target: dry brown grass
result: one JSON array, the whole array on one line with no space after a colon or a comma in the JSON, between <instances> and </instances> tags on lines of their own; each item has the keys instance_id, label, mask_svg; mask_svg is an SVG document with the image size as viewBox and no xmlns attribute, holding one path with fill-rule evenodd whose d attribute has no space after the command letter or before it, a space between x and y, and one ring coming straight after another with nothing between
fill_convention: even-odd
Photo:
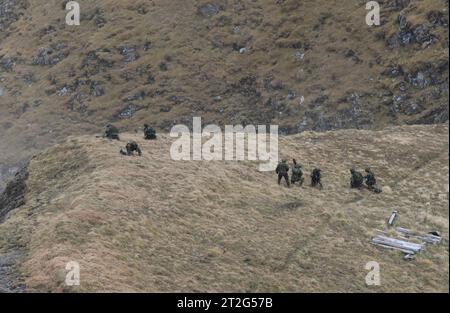
<instances>
[{"instance_id":1,"label":"dry brown grass","mask_svg":"<svg viewBox=\"0 0 450 313\"><path fill-rule=\"evenodd\" d=\"M19 268L30 291L195 292L432 292L448 292L448 229L448 125L395 127L380 131L342 131L322 133L305 133L280 139L281 156L298 159L307 171L318 165L323 169L325 189L321 191L308 187L280 188L273 173L260 173L254 162L224 162L172 161L169 156L171 138L163 134L158 141L146 142L135 134L123 134L123 140L136 139L145 151L142 157L124 157L117 152L124 143L85 136L73 137L33 159L29 166L27 203L9 214L8 218L0 227L0 248L3 252L16 245L24 246L28 253ZM400 253L375 248L368 243L375 229L385 229L385 221L394 208L400 212L399 225L421 231L440 230L445 238L441 245L429 248L413 262L404 262ZM369 165L374 169L385 191L380 195L348 189L348 169L353 166L361 168ZM65 264L73 260L81 264L81 287L64 286ZM370 261L380 262L382 286L366 287L364 265ZM447 194L444 198L428 197L439 193Z\"/></svg>"},{"instance_id":2,"label":"dry brown grass","mask_svg":"<svg viewBox=\"0 0 450 313\"><path fill-rule=\"evenodd\" d=\"M83 20L80 27L72 28L64 24L65 13L59 0L33 0L23 17L12 25L8 36L1 35L0 55L17 58L14 72L0 72L1 85L5 94L0 99L0 163L14 165L43 149L71 135L98 132L125 104L124 98L142 90L155 95L134 103L145 108L135 114L132 119L118 122L119 126L130 131L145 121L167 131L171 124L196 114L211 122L243 123L270 122L283 126L296 128L306 112L314 111L314 100L323 95L330 97L324 108L335 113L338 99L351 93L366 94L363 106L368 109L373 108L374 128L393 123L388 116L389 110L378 97L382 89L396 90L402 78L391 79L381 75L389 64L398 64L411 71L425 62L437 64L448 59L448 30L444 27L434 30L439 38L427 49L412 47L390 50L383 40L377 39L377 34L383 32L389 35L398 29L397 20L398 12L383 11L383 25L375 29L365 26L365 1L344 0L284 1L260 0L256 1L212 0L226 4L226 9L212 18L202 18L198 13L199 6L209 1L161 0L100 0L82 1L82 11L86 16L100 8L107 23L103 28L98 28L93 21ZM70 112L65 104L75 93L64 96L47 95L46 91L69 84L84 73L81 64L89 51L98 51L98 55L105 60L115 62L112 68L87 78L101 82L106 94L87 102L91 114ZM31 61L39 49L60 42L68 44L70 56L53 67L32 66ZM262 98L257 104L249 103L238 94L226 94L231 86L247 76L255 76ZM422 23L430 10L445 12L447 5L444 0L411 0L410 18L412 23ZM140 59L125 65L117 48L126 45L139 45ZM146 75L126 82L122 75L148 65L155 78L155 84L146 84ZM284 88L280 91L268 91L263 88L263 80L270 75ZM301 106L297 97L295 101L285 101L289 89L305 97L305 103ZM264 105L269 98L279 98L282 104L277 110ZM242 55L232 49L233 42L244 45L250 50ZM294 54L309 45L304 61L296 61ZM351 48L363 62L356 63L344 55ZM447 101L431 99L424 104L429 110ZM32 73L39 80L29 85L23 81L23 76ZM160 71L159 66L169 56L167 72ZM418 117L401 115L396 124ZM149 40L153 47L145 53L141 46ZM144 15L136 12L141 5L149 11ZM223 101L215 102L212 98L223 94ZM173 103L172 96L185 100L181 103ZM49 26L55 27L55 31L45 34ZM411 88L412 99L417 99L416 91ZM43 103L37 107L32 106L36 99ZM296 49L291 46L299 42L303 48ZM51 84L49 77L55 77L56 87ZM88 87L76 91L89 94ZM21 112L25 103L30 105L26 112ZM170 112L161 112L162 108L171 108ZM237 34L234 27L238 25L240 29Z\"/></svg>"}]
</instances>

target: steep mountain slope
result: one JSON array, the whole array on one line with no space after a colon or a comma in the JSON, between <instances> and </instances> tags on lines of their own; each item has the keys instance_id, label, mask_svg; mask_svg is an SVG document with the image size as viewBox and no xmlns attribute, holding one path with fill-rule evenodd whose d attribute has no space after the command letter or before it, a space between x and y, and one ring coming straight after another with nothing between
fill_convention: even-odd
<instances>
[{"instance_id":1,"label":"steep mountain slope","mask_svg":"<svg viewBox=\"0 0 450 313\"><path fill-rule=\"evenodd\" d=\"M10 211L0 226L0 256L15 256L16 266L11 268L6 283L33 291L265 291L410 292L448 291L449 260L448 241L449 222L448 209L449 150L448 124L432 126L412 126L390 127L383 131L347 130L319 133L309 132L280 138L281 157L296 157L308 173L315 165L323 169L324 190L320 191L307 186L288 188L277 185L274 174L258 172L255 162L172 161L168 153L173 139L163 134L158 141L144 142L140 135L124 134L122 143L89 136L72 137L34 157L15 184L26 188L9 188L16 191L11 199L23 198L26 203ZM385 230L387 218L395 208L400 214L397 225L419 231L439 230L444 235L441 245L429 247L415 261L403 261L401 253L373 247L369 242L376 229ZM349 189L349 170L351 166L373 168L384 191L380 194ZM69 260L79 262L81 269L81 287L65 287L66 264ZM370 261L380 262L381 286L368 288L365 283L365 264ZM125 140L137 140L143 147L143 157L124 157L118 153Z\"/></svg>"},{"instance_id":2,"label":"steep mountain slope","mask_svg":"<svg viewBox=\"0 0 450 313\"><path fill-rule=\"evenodd\" d=\"M416 123L438 123L448 120L448 0L380 0L382 24L376 28L365 25L366 1L342 0L299 1L295 0L203 0L195 1L173 0L81 0L82 20L80 26L70 27L65 24L64 0L0 0L0 181L9 176L32 155L70 135L92 133L112 121L130 131L147 121L166 131L175 123L190 123L192 115L202 116L206 122L233 123L277 123L286 134L307 130L325 130L345 128L377 128L393 124Z\"/></svg>"}]
</instances>

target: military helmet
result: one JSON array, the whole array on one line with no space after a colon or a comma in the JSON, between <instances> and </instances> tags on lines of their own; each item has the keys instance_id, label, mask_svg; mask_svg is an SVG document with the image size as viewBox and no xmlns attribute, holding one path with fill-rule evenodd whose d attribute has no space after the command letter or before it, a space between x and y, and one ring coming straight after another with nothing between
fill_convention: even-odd
<instances>
[{"instance_id":1,"label":"military helmet","mask_svg":"<svg viewBox=\"0 0 450 313\"><path fill-rule=\"evenodd\" d=\"M371 170L371 168L367 167L365 170L365 172L370 172Z\"/></svg>"}]
</instances>

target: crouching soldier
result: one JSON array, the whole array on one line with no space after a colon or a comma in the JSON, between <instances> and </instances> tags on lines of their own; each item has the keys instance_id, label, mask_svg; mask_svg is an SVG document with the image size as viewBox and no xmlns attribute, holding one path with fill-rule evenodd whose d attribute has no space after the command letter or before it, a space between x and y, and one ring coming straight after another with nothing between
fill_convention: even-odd
<instances>
[{"instance_id":1,"label":"crouching soldier","mask_svg":"<svg viewBox=\"0 0 450 313\"><path fill-rule=\"evenodd\" d=\"M278 165L276 169L276 173L278 174L278 183L280 186L282 178L284 178L286 182L288 187L290 187L289 176L288 177L289 166L287 163L287 161L283 159Z\"/></svg>"},{"instance_id":2,"label":"crouching soldier","mask_svg":"<svg viewBox=\"0 0 450 313\"><path fill-rule=\"evenodd\" d=\"M130 156L134 155L135 151L140 157L142 154L142 152L139 146L135 141L132 141L128 143L127 142L126 149L127 150L121 149L120 152L122 155Z\"/></svg>"},{"instance_id":3,"label":"crouching soldier","mask_svg":"<svg viewBox=\"0 0 450 313\"><path fill-rule=\"evenodd\" d=\"M104 133L103 137L110 139L120 140L119 136L119 132L118 128L111 124L108 124L106 127L105 133Z\"/></svg>"},{"instance_id":4,"label":"crouching soldier","mask_svg":"<svg viewBox=\"0 0 450 313\"><path fill-rule=\"evenodd\" d=\"M353 167L350 171L351 173L351 183L350 181L351 188L360 188L362 187L364 182L364 178L362 174L354 169Z\"/></svg>"},{"instance_id":5,"label":"crouching soldier","mask_svg":"<svg viewBox=\"0 0 450 313\"><path fill-rule=\"evenodd\" d=\"M365 171L367 174L365 177L366 184L369 190L370 190L376 193L381 193L382 191L376 184L376 180L374 172L369 168L366 168Z\"/></svg>"},{"instance_id":6,"label":"crouching soldier","mask_svg":"<svg viewBox=\"0 0 450 313\"><path fill-rule=\"evenodd\" d=\"M291 184L296 184L294 183L299 182L300 186L302 186L304 181L302 167L300 164L299 165L295 159L293 159L292 173L291 180Z\"/></svg>"},{"instance_id":7,"label":"crouching soldier","mask_svg":"<svg viewBox=\"0 0 450 313\"><path fill-rule=\"evenodd\" d=\"M318 187L321 189L323 189L323 186L321 182L321 171L319 168L315 168L312 172L311 177L311 186L314 187Z\"/></svg>"},{"instance_id":8,"label":"crouching soldier","mask_svg":"<svg viewBox=\"0 0 450 313\"><path fill-rule=\"evenodd\" d=\"M156 132L153 127L149 126L148 124L144 124L144 138L147 140L154 140L158 137L156 137Z\"/></svg>"}]
</instances>

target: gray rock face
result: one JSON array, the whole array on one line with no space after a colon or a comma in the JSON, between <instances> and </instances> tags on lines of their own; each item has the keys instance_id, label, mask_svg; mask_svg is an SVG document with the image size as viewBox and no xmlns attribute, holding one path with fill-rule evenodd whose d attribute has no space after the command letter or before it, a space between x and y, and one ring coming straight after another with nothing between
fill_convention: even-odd
<instances>
[{"instance_id":1,"label":"gray rock face","mask_svg":"<svg viewBox=\"0 0 450 313\"><path fill-rule=\"evenodd\" d=\"M448 89L448 78L445 77L445 73L448 68L448 61L444 61L439 64L433 64L429 63L425 64L418 69L414 72L405 74L405 80L409 82L412 86L419 89L423 89L429 86L439 85L446 82L447 84L447 91Z\"/></svg>"},{"instance_id":2,"label":"gray rock face","mask_svg":"<svg viewBox=\"0 0 450 313\"><path fill-rule=\"evenodd\" d=\"M117 113L116 118L121 119L128 119L132 117L139 109L140 111L140 107L132 103L127 103L129 104L126 104L124 109Z\"/></svg>"},{"instance_id":3,"label":"gray rock face","mask_svg":"<svg viewBox=\"0 0 450 313\"><path fill-rule=\"evenodd\" d=\"M342 109L333 114L332 112L327 112L326 105L329 100L327 96L319 96L314 102L314 109L310 111L305 112L303 117L298 125L297 129L298 133L307 130L322 131L326 131L338 129L349 128L363 129L370 128L374 123L374 113L367 109L367 105L364 105L364 97L356 93L353 93L343 99L340 99L339 102L349 103L351 108Z\"/></svg>"},{"instance_id":4,"label":"gray rock face","mask_svg":"<svg viewBox=\"0 0 450 313\"><path fill-rule=\"evenodd\" d=\"M13 250L5 254L0 254L0 293L22 293L26 291L26 286L22 285L16 285L15 282L19 277L15 272L14 269L15 266L18 261L24 254L22 250Z\"/></svg>"},{"instance_id":5,"label":"gray rock face","mask_svg":"<svg viewBox=\"0 0 450 313\"><path fill-rule=\"evenodd\" d=\"M13 23L17 21L26 9L28 5L28 1L24 0L0 0L0 32L4 31Z\"/></svg>"},{"instance_id":6,"label":"gray rock face","mask_svg":"<svg viewBox=\"0 0 450 313\"><path fill-rule=\"evenodd\" d=\"M120 53L121 53L123 57L123 61L125 64L130 63L138 59L139 57L136 46L126 46L120 48Z\"/></svg>"},{"instance_id":7,"label":"gray rock face","mask_svg":"<svg viewBox=\"0 0 450 313\"><path fill-rule=\"evenodd\" d=\"M3 221L4 217L11 211L16 208L19 207L25 203L24 197L26 188L26 181L28 178L28 172L26 166L19 171L16 175L7 185L4 191L0 196L0 222Z\"/></svg>"},{"instance_id":8,"label":"gray rock face","mask_svg":"<svg viewBox=\"0 0 450 313\"><path fill-rule=\"evenodd\" d=\"M36 56L33 57L32 64L40 66L51 66L55 65L64 59L70 54L66 49L67 47L64 43L60 43L49 47L44 47L40 48Z\"/></svg>"},{"instance_id":9,"label":"gray rock face","mask_svg":"<svg viewBox=\"0 0 450 313\"><path fill-rule=\"evenodd\" d=\"M448 104L442 104L442 105L436 108L431 110L419 118L409 123L411 124L431 124L444 123L448 121L449 119L449 108Z\"/></svg>"},{"instance_id":10,"label":"gray rock face","mask_svg":"<svg viewBox=\"0 0 450 313\"><path fill-rule=\"evenodd\" d=\"M0 59L0 69L2 69L7 72L12 72L14 67L16 63L16 62L15 58L8 57L4 57Z\"/></svg>"},{"instance_id":11,"label":"gray rock face","mask_svg":"<svg viewBox=\"0 0 450 313\"><path fill-rule=\"evenodd\" d=\"M398 16L399 29L397 33L388 39L388 45L392 48L396 48L400 46L404 46L415 43L423 45L427 45L431 43L435 37L431 32L430 27L425 24L414 26L408 22L406 14L402 13Z\"/></svg>"},{"instance_id":12,"label":"gray rock face","mask_svg":"<svg viewBox=\"0 0 450 313\"><path fill-rule=\"evenodd\" d=\"M0 253L0 293L18 293L25 292L26 286L22 284L18 284L19 276L15 269L16 264L20 259L24 253L23 249L20 247L10 247L4 254ZM7 185L4 191L0 191L0 223L2 223L8 213L21 206L25 203L26 182L28 178L27 166L23 167ZM14 170L10 169L7 172Z\"/></svg>"}]
</instances>

